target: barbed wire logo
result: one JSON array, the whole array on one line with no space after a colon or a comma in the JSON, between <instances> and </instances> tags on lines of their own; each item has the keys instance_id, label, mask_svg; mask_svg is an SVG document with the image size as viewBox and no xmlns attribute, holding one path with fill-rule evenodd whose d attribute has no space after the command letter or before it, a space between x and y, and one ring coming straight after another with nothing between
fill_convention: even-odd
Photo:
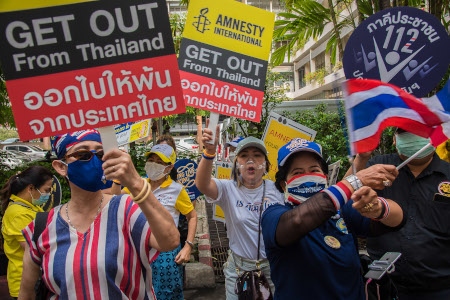
<instances>
[{"instance_id":1,"label":"barbed wire logo","mask_svg":"<svg viewBox=\"0 0 450 300\"><path fill-rule=\"evenodd\" d=\"M209 10L208 8L204 8L200 10L200 12L199 16L193 18L198 20L194 22L193 23L194 28L195 27L197 31L203 33L208 30L209 30L208 25L212 24L206 16Z\"/></svg>"}]
</instances>

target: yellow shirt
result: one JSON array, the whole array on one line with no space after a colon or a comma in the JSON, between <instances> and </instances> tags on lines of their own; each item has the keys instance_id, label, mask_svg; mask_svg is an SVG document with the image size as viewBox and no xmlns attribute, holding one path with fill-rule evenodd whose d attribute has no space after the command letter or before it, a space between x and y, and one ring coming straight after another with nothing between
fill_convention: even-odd
<instances>
[{"instance_id":1,"label":"yellow shirt","mask_svg":"<svg viewBox=\"0 0 450 300\"><path fill-rule=\"evenodd\" d=\"M19 243L26 241L21 231L30 223L35 219L37 212L43 212L42 208L38 207L27 201L15 195L11 195L10 199L12 200L6 210L2 220L2 228L1 228L4 239L4 251L8 259L7 278L9 290L11 297L18 297L23 267L22 259L23 259L24 250Z\"/></svg>"},{"instance_id":2,"label":"yellow shirt","mask_svg":"<svg viewBox=\"0 0 450 300\"><path fill-rule=\"evenodd\" d=\"M194 207L186 190L182 185L174 181L168 176L166 180L157 188L152 192L158 200L169 212L172 216L174 220L176 226L178 226L179 216L180 213L186 215L192 211ZM129 195L130 191L126 187L121 190Z\"/></svg>"}]
</instances>

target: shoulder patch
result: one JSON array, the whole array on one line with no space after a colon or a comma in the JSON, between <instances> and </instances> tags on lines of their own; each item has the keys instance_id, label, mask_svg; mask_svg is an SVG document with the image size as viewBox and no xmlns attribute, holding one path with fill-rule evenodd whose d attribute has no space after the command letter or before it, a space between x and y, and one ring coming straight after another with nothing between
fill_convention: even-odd
<instances>
[{"instance_id":1,"label":"shoulder patch","mask_svg":"<svg viewBox=\"0 0 450 300\"><path fill-rule=\"evenodd\" d=\"M440 183L438 187L438 192L443 195L450 197L450 182L448 181L444 181Z\"/></svg>"}]
</instances>

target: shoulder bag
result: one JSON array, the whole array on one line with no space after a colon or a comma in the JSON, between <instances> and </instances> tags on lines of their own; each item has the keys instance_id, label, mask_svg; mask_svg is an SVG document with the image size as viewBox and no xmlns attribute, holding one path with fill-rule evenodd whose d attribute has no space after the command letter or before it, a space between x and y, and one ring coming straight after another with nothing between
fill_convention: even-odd
<instances>
[{"instance_id":1,"label":"shoulder bag","mask_svg":"<svg viewBox=\"0 0 450 300\"><path fill-rule=\"evenodd\" d=\"M272 300L273 298L269 283L263 272L260 268L260 262L259 264L260 254L260 248L261 226L261 219L264 200L265 192L265 181L263 181L263 194L262 198L259 212L258 233L258 241L257 256L256 269L249 271L244 271L241 275L239 269L236 265L236 271L238 276L235 286L235 292L238 296L238 300ZM236 264L236 260L233 255L233 258Z\"/></svg>"}]
</instances>

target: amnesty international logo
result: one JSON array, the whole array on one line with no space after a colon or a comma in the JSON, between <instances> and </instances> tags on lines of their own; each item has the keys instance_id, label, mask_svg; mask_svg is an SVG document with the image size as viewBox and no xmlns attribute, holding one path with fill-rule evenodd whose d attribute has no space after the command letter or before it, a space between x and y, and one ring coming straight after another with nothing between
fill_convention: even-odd
<instances>
[{"instance_id":1,"label":"amnesty international logo","mask_svg":"<svg viewBox=\"0 0 450 300\"><path fill-rule=\"evenodd\" d=\"M194 23L193 21L193 26L195 27L198 32L203 33L207 30L209 30L208 25L212 24L206 16L209 10L208 8L204 8L200 10L200 14L196 17L193 18L197 20Z\"/></svg>"}]
</instances>

